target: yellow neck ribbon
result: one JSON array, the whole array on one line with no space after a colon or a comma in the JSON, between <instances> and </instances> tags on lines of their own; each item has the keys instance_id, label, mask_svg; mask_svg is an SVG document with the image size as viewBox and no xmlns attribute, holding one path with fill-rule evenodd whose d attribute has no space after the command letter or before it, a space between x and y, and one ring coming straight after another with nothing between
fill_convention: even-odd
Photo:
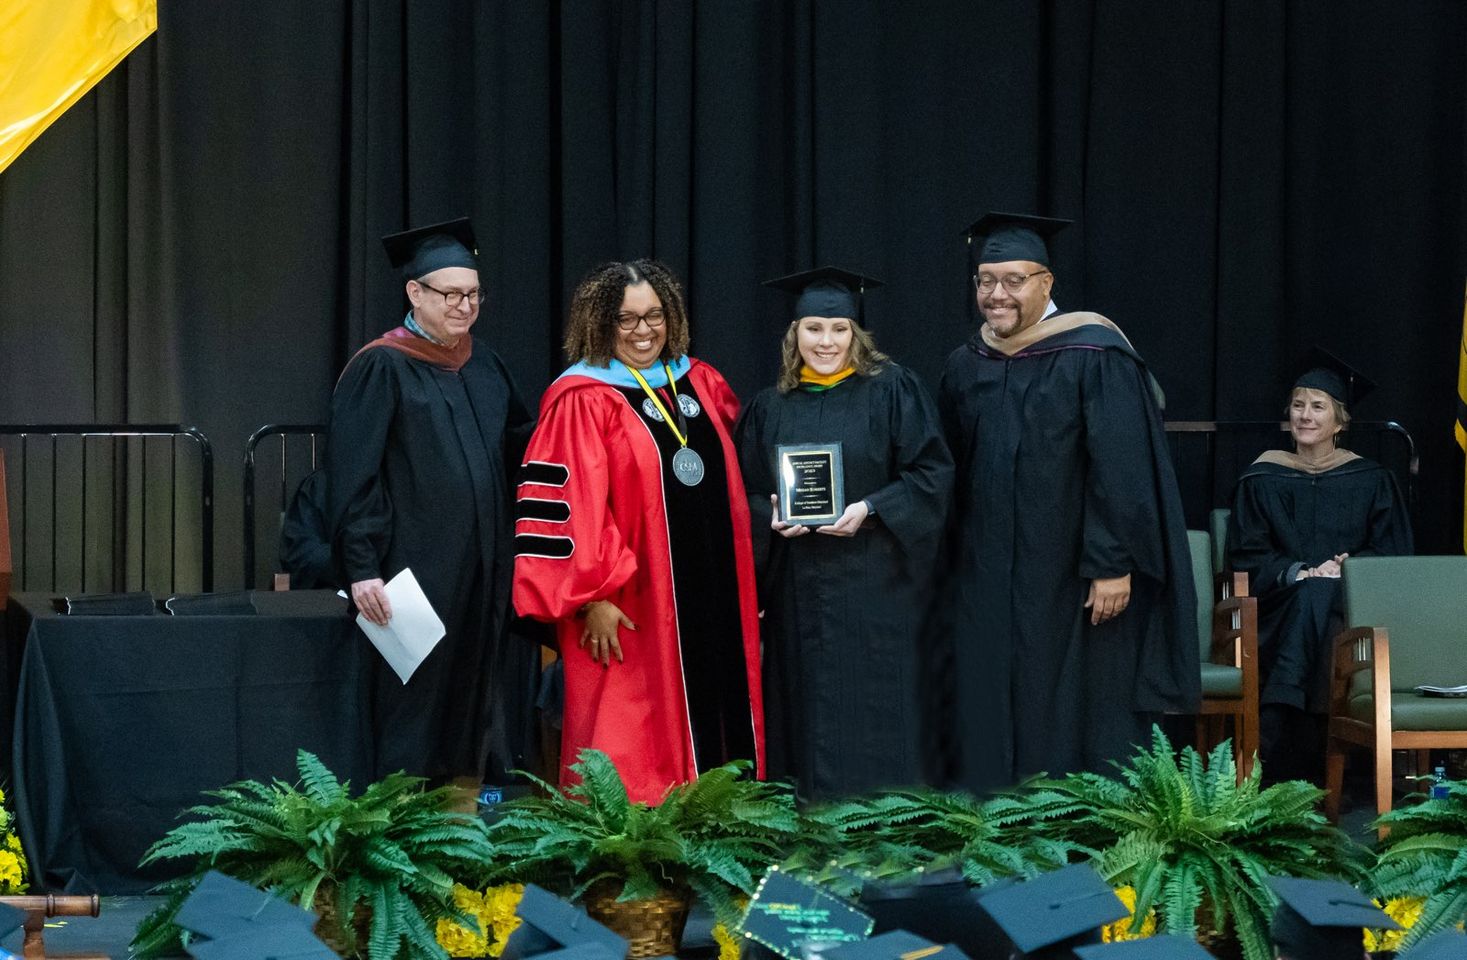
<instances>
[{"instance_id":1,"label":"yellow neck ribbon","mask_svg":"<svg viewBox=\"0 0 1467 960\"><path fill-rule=\"evenodd\" d=\"M676 424L672 416L656 393L637 369L628 365L627 368L638 382L646 394L651 400L682 447L687 447L688 441ZM678 395L671 371L664 361L663 365L669 385L676 403Z\"/></svg>"}]
</instances>

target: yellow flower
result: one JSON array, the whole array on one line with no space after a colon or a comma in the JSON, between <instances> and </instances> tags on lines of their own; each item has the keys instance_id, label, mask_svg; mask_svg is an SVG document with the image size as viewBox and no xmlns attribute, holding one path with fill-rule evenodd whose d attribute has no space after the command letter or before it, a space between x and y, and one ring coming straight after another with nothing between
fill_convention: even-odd
<instances>
[{"instance_id":1,"label":"yellow flower","mask_svg":"<svg viewBox=\"0 0 1467 960\"><path fill-rule=\"evenodd\" d=\"M20 858L10 850L0 850L0 892L9 893L16 892L23 884L23 870Z\"/></svg>"},{"instance_id":2,"label":"yellow flower","mask_svg":"<svg viewBox=\"0 0 1467 960\"><path fill-rule=\"evenodd\" d=\"M718 960L740 960L741 946L739 939L734 936L723 923L716 923L712 929L712 935L719 948Z\"/></svg>"},{"instance_id":3,"label":"yellow flower","mask_svg":"<svg viewBox=\"0 0 1467 960\"><path fill-rule=\"evenodd\" d=\"M1139 930L1132 930L1135 919L1136 894L1133 888L1128 885L1116 888L1115 892L1124 904L1130 914L1127 918L1119 920L1105 926L1102 931L1103 942L1108 943L1149 938L1155 934L1157 926L1156 914L1154 909L1150 911L1140 925Z\"/></svg>"},{"instance_id":4,"label":"yellow flower","mask_svg":"<svg viewBox=\"0 0 1467 960\"><path fill-rule=\"evenodd\" d=\"M466 957L501 956L511 933L521 922L515 913L523 892L523 885L511 884L488 888L480 893L460 884L454 884L453 897L455 906L475 919L477 929L472 930L447 918L441 918L436 924L435 939L453 957Z\"/></svg>"},{"instance_id":5,"label":"yellow flower","mask_svg":"<svg viewBox=\"0 0 1467 960\"><path fill-rule=\"evenodd\" d=\"M1394 897L1382 903L1379 899L1373 901L1379 906L1394 920L1401 926L1401 930L1381 930L1378 936L1375 930L1368 929L1364 930L1364 943L1368 952L1398 951L1405 936L1420 919L1426 901L1426 897Z\"/></svg>"}]
</instances>

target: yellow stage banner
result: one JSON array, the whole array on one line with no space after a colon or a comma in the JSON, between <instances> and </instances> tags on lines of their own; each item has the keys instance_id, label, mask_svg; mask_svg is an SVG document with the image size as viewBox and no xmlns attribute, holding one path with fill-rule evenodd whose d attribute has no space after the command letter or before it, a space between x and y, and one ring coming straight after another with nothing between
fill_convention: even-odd
<instances>
[{"instance_id":1,"label":"yellow stage banner","mask_svg":"<svg viewBox=\"0 0 1467 960\"><path fill-rule=\"evenodd\" d=\"M157 29L157 0L6 0L0 3L0 172L7 168L49 125L96 84L133 49Z\"/></svg>"}]
</instances>

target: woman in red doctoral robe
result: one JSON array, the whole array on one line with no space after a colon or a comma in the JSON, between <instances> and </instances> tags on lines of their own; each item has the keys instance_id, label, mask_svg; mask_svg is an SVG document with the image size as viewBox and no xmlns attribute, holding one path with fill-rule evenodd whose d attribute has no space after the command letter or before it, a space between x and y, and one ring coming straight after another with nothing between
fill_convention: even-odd
<instances>
[{"instance_id":1,"label":"woman in red doctoral robe","mask_svg":"<svg viewBox=\"0 0 1467 960\"><path fill-rule=\"evenodd\" d=\"M763 776L764 750L758 620L747 500L730 434L739 412L738 400L716 369L686 356L688 333L683 297L675 276L654 260L598 266L578 287L571 304L565 347L572 364L546 391L518 486L513 603L520 614L555 623L566 676L561 781L582 748L602 749L615 762L633 800L656 803L670 787L731 759L752 759Z\"/></svg>"}]
</instances>

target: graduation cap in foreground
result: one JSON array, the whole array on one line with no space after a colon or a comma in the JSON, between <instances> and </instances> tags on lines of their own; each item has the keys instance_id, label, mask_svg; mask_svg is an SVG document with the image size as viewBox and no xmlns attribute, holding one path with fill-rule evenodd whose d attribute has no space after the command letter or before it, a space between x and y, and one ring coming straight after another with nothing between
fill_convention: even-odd
<instances>
[{"instance_id":1,"label":"graduation cap in foreground","mask_svg":"<svg viewBox=\"0 0 1467 960\"><path fill-rule=\"evenodd\" d=\"M837 267L829 265L766 281L762 285L787 291L797 295L794 313L794 319L810 316L823 317L843 317L860 322L862 315L862 294L867 290L882 286L883 281Z\"/></svg>"},{"instance_id":2,"label":"graduation cap in foreground","mask_svg":"<svg viewBox=\"0 0 1467 960\"><path fill-rule=\"evenodd\" d=\"M1467 935L1454 929L1439 932L1422 940L1402 955L1401 960L1467 960Z\"/></svg>"},{"instance_id":3,"label":"graduation cap in foreground","mask_svg":"<svg viewBox=\"0 0 1467 960\"><path fill-rule=\"evenodd\" d=\"M268 893L212 870L202 878L175 916L175 923L197 936L188 943L188 952L199 960L270 960L290 958L310 958L329 960L337 955L314 935L315 915Z\"/></svg>"},{"instance_id":4,"label":"graduation cap in foreground","mask_svg":"<svg viewBox=\"0 0 1467 960\"><path fill-rule=\"evenodd\" d=\"M974 264L997 263L1022 260L1035 262L1047 267L1052 266L1047 240L1074 221L1070 220L1001 212L987 212L963 231L968 239Z\"/></svg>"},{"instance_id":5,"label":"graduation cap in foreground","mask_svg":"<svg viewBox=\"0 0 1467 960\"><path fill-rule=\"evenodd\" d=\"M1291 960L1353 960L1363 955L1363 928L1400 929L1399 925L1356 889L1340 881L1271 877L1267 883L1280 900L1271 925L1272 939L1283 955Z\"/></svg>"},{"instance_id":6,"label":"graduation cap in foreground","mask_svg":"<svg viewBox=\"0 0 1467 960\"><path fill-rule=\"evenodd\" d=\"M0 903L0 938L6 937L23 926L27 917L27 912L6 904Z\"/></svg>"},{"instance_id":7,"label":"graduation cap in foreground","mask_svg":"<svg viewBox=\"0 0 1467 960\"><path fill-rule=\"evenodd\" d=\"M553 956L560 960L626 960L628 945L625 939L588 916L584 911L532 884L526 884L516 912L523 922L512 933L504 948L501 960L522 960L529 957Z\"/></svg>"},{"instance_id":8,"label":"graduation cap in foreground","mask_svg":"<svg viewBox=\"0 0 1467 960\"><path fill-rule=\"evenodd\" d=\"M1078 947L1073 951L1080 960L1211 960L1212 955L1191 938L1169 935L1160 935L1136 940Z\"/></svg>"},{"instance_id":9,"label":"graduation cap in foreground","mask_svg":"<svg viewBox=\"0 0 1467 960\"><path fill-rule=\"evenodd\" d=\"M1074 947L1100 941L1100 927L1128 916L1130 912L1107 883L1088 864L1075 864L1040 876L1035 879L983 893L978 900L979 907L990 915L1017 949L1019 958L1071 958Z\"/></svg>"},{"instance_id":10,"label":"graduation cap in foreground","mask_svg":"<svg viewBox=\"0 0 1467 960\"><path fill-rule=\"evenodd\" d=\"M400 272L404 280L416 280L437 270L452 267L464 267L478 271L476 241L470 220L465 217L384 236L382 240L392 266Z\"/></svg>"},{"instance_id":11,"label":"graduation cap in foreground","mask_svg":"<svg viewBox=\"0 0 1467 960\"><path fill-rule=\"evenodd\" d=\"M979 897L1000 887L991 886L984 891L974 891L956 868L921 873L913 878L895 881L872 881L865 883L858 906L873 917L875 932L904 930L937 943L950 943L975 960L983 960L994 944L1003 944L1004 935L991 916L978 907Z\"/></svg>"},{"instance_id":12,"label":"graduation cap in foreground","mask_svg":"<svg viewBox=\"0 0 1467 960\"><path fill-rule=\"evenodd\" d=\"M1377 384L1333 354L1319 347L1310 350L1305 366L1307 370L1295 381L1294 388L1307 388L1321 390L1345 406L1347 410L1375 389Z\"/></svg>"},{"instance_id":13,"label":"graduation cap in foreground","mask_svg":"<svg viewBox=\"0 0 1467 960\"><path fill-rule=\"evenodd\" d=\"M943 949L941 945L906 930L891 930L858 942L840 944L819 951L823 960L928 960L937 956Z\"/></svg>"}]
</instances>

